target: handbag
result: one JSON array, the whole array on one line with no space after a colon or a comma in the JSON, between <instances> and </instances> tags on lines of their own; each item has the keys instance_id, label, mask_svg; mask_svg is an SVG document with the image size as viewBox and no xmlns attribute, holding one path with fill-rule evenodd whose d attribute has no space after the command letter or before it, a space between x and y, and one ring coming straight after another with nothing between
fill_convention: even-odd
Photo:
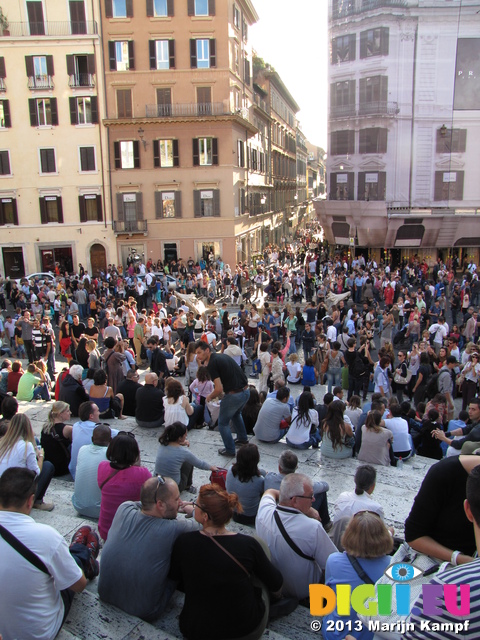
<instances>
[{"instance_id":1,"label":"handbag","mask_svg":"<svg viewBox=\"0 0 480 640\"><path fill-rule=\"evenodd\" d=\"M224 468L217 468L217 470L212 471L209 479L211 484L215 484L219 485L222 489L226 490L226 484L227 470Z\"/></svg>"},{"instance_id":2,"label":"handbag","mask_svg":"<svg viewBox=\"0 0 480 640\"><path fill-rule=\"evenodd\" d=\"M320 370L321 374L326 374L328 369L329 360L329 356L327 355L321 364Z\"/></svg>"},{"instance_id":3,"label":"handbag","mask_svg":"<svg viewBox=\"0 0 480 640\"><path fill-rule=\"evenodd\" d=\"M406 377L401 376L399 373L395 372L394 377L394 382L401 385L407 385L410 381L412 377L412 372L409 370L407 370L407 374Z\"/></svg>"}]
</instances>

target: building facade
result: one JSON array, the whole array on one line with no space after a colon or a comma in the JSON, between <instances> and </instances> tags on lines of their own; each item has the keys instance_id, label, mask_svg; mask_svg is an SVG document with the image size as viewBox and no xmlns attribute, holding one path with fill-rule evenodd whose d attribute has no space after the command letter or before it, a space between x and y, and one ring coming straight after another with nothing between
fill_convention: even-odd
<instances>
[{"instance_id":1,"label":"building facade","mask_svg":"<svg viewBox=\"0 0 480 640\"><path fill-rule=\"evenodd\" d=\"M11 277L19 277L37 271L54 271L56 266L73 271L80 262L91 272L97 272L116 260L112 231L107 219L108 197L104 187L103 173L106 158L99 113L103 110L103 79L102 58L97 23L98 17L94 4L90 0L50 1L32 0L22 3L7 0L1 4L6 20L1 28L0 43L0 272Z\"/></svg>"},{"instance_id":2,"label":"building facade","mask_svg":"<svg viewBox=\"0 0 480 640\"><path fill-rule=\"evenodd\" d=\"M430 262L456 254L459 258L478 261L480 242L480 171L477 160L480 140L480 20L477 1L465 0L446 2L436 0L329 0L330 49L329 72L330 101L329 108L329 146L327 164L327 201L316 201L316 209L328 242L341 246L348 245L354 237L359 252L375 247L375 255L399 262L401 258L417 254Z\"/></svg>"}]
</instances>

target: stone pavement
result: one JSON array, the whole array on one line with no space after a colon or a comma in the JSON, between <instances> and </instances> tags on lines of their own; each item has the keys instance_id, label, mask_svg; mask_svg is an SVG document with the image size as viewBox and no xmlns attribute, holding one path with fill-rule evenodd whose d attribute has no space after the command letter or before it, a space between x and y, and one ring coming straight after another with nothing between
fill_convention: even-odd
<instances>
[{"instance_id":1,"label":"stone pavement","mask_svg":"<svg viewBox=\"0 0 480 640\"><path fill-rule=\"evenodd\" d=\"M96 580L93 580L82 594L76 596L70 614L59 636L60 640L109 638L116 640L164 639L181 638L177 619L182 606L183 595L177 591L168 610L154 626L122 612L114 607L101 602L98 597ZM413 460L406 461L403 469L377 467L377 484L374 496L384 507L387 525L393 525L398 535L403 535L403 524L425 474L434 461L416 456ZM299 470L314 480L326 480L330 486L328 497L331 508L340 492L354 489L353 477L359 463L355 459L341 460L323 459L320 450L296 451L299 459ZM73 485L70 476L53 479L46 496L46 501L55 503L55 509L51 513L31 511L35 520L53 526L70 542L73 533L83 524L97 525L96 523L78 516L71 503ZM310 628L311 619L310 612L300 606L294 613L271 624L263 637L278 640L286 639L299 640L314 636L321 637L320 633L314 634ZM219 455L216 450L223 444L219 432L204 429L190 431L189 436L192 451L199 457L219 466L229 467L234 460ZM142 462L153 474L160 430L145 430L138 427L132 417L123 421L113 420L107 421L116 428L134 431L140 447ZM276 471L279 454L287 447L284 441L270 446L253 440L259 447L261 459L260 467L268 471ZM36 435L39 435L51 403L38 402L20 404L20 411L29 414ZM209 472L195 469L194 474L194 484L198 487L208 482ZM229 528L253 535L254 529L231 522ZM318 386L314 388L315 397L320 401L327 388ZM292 392L295 397L302 391L301 387L294 387ZM192 495L184 492L181 499L192 500Z\"/></svg>"}]
</instances>

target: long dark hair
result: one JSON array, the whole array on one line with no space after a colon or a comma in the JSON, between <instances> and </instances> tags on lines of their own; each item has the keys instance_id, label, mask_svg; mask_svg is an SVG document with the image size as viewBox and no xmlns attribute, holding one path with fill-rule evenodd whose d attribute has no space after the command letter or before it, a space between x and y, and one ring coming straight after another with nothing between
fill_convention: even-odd
<instances>
[{"instance_id":1,"label":"long dark hair","mask_svg":"<svg viewBox=\"0 0 480 640\"><path fill-rule=\"evenodd\" d=\"M174 443L184 436L187 431L186 426L182 423L177 421L166 427L163 433L159 438L159 443L167 447L172 442Z\"/></svg>"},{"instance_id":2,"label":"long dark hair","mask_svg":"<svg viewBox=\"0 0 480 640\"><path fill-rule=\"evenodd\" d=\"M333 449L336 450L338 446L342 447L344 436L344 422L343 415L345 407L344 403L340 401L334 401L328 405L327 413L321 429L324 430L326 425L328 428L328 436L332 442Z\"/></svg>"},{"instance_id":3,"label":"long dark hair","mask_svg":"<svg viewBox=\"0 0 480 640\"><path fill-rule=\"evenodd\" d=\"M258 448L255 444L251 443L244 445L238 450L235 462L232 467L232 474L242 482L249 482L253 477L261 475L258 466L260 459Z\"/></svg>"},{"instance_id":4,"label":"long dark hair","mask_svg":"<svg viewBox=\"0 0 480 640\"><path fill-rule=\"evenodd\" d=\"M309 422L309 411L315 407L313 394L310 392L304 391L300 396L298 400L298 412L295 426L298 427L300 426L299 422Z\"/></svg>"}]
</instances>

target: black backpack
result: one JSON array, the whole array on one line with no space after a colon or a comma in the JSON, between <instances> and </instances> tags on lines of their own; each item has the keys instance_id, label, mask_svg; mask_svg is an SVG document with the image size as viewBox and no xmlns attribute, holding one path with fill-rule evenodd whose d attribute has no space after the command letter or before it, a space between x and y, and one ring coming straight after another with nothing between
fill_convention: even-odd
<instances>
[{"instance_id":1,"label":"black backpack","mask_svg":"<svg viewBox=\"0 0 480 640\"><path fill-rule=\"evenodd\" d=\"M450 371L441 371L438 373L436 373L430 376L426 385L425 391L426 399L431 400L438 392L438 383L440 376L446 373L451 377Z\"/></svg>"}]
</instances>

